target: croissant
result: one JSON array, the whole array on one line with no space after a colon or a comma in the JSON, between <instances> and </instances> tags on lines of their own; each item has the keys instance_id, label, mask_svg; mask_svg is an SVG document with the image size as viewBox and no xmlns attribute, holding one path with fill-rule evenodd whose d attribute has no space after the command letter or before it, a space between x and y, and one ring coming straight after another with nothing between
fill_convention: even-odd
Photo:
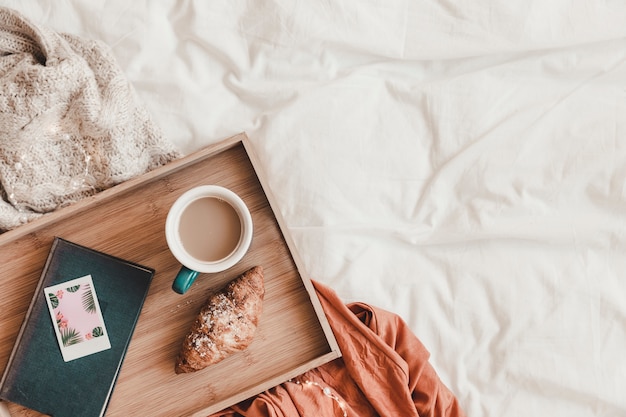
<instances>
[{"instance_id":1,"label":"croissant","mask_svg":"<svg viewBox=\"0 0 626 417\"><path fill-rule=\"evenodd\" d=\"M176 361L175 370L176 374L193 372L203 369L224 359L234 353L246 349L253 340L262 310L262 304L265 292L263 270L262 266L255 266L228 284L205 303L184 340Z\"/></svg>"}]
</instances>

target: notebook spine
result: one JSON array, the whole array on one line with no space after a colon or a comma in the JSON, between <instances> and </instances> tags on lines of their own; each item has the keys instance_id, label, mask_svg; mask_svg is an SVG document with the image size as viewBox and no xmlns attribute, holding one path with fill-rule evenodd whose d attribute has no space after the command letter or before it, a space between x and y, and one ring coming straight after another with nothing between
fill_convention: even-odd
<instances>
[{"instance_id":1,"label":"notebook spine","mask_svg":"<svg viewBox=\"0 0 626 417\"><path fill-rule=\"evenodd\" d=\"M46 274L53 259L53 255L55 251L58 241L56 238L53 243L42 272L38 281L37 286L30 303L19 331L1 379L0 380L0 396L1 398L5 388L6 381L10 374L11 369L16 355L22 342L25 332L28 327L37 299L40 295L45 285L45 280Z\"/></svg>"}]
</instances>

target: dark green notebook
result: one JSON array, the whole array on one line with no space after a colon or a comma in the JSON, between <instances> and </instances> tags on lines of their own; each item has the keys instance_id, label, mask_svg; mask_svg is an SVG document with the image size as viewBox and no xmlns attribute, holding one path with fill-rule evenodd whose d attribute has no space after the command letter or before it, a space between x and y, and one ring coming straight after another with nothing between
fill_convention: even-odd
<instances>
[{"instance_id":1,"label":"dark green notebook","mask_svg":"<svg viewBox=\"0 0 626 417\"><path fill-rule=\"evenodd\" d=\"M60 238L55 238L39 282L0 383L0 398L55 417L87 417L104 415L133 332L154 274L153 269L120 259L70 242ZM106 350L65 362L56 338L54 324L47 306L44 288L87 275L91 275L111 348Z\"/></svg>"}]
</instances>

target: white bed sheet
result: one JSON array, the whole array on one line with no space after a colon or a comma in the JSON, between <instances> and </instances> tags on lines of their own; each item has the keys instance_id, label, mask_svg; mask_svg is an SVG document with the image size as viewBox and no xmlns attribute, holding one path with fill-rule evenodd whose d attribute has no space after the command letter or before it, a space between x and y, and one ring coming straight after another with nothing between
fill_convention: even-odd
<instances>
[{"instance_id":1,"label":"white bed sheet","mask_svg":"<svg viewBox=\"0 0 626 417\"><path fill-rule=\"evenodd\" d=\"M400 314L432 353L432 363L470 416L626 416L626 3L619 1L487 1L451 2L447 0L281 1L42 1L0 0L31 18L55 29L101 40L109 44L127 76L166 135L186 153L245 130L259 154L279 206L311 277L334 288L343 299L365 301Z\"/></svg>"}]
</instances>

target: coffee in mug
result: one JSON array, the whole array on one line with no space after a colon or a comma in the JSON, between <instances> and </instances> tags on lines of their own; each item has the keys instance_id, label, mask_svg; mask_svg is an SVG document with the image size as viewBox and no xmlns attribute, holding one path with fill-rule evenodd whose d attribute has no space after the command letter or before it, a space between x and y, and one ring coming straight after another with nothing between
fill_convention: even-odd
<instances>
[{"instance_id":1,"label":"coffee in mug","mask_svg":"<svg viewBox=\"0 0 626 417\"><path fill-rule=\"evenodd\" d=\"M180 217L178 230L183 248L190 255L200 261L207 262L214 262L225 258L232 253L237 246L241 236L241 221L235 209L227 202L216 197L202 197L190 203L183 211Z\"/></svg>"},{"instance_id":2,"label":"coffee in mug","mask_svg":"<svg viewBox=\"0 0 626 417\"><path fill-rule=\"evenodd\" d=\"M236 264L246 253L252 238L252 220L248 208L238 195L224 187L213 185L195 187L181 195L172 206L166 220L166 237L169 248L178 261L183 265L173 283L173 289L181 294L187 291L200 272L208 273L221 272Z\"/></svg>"}]
</instances>

